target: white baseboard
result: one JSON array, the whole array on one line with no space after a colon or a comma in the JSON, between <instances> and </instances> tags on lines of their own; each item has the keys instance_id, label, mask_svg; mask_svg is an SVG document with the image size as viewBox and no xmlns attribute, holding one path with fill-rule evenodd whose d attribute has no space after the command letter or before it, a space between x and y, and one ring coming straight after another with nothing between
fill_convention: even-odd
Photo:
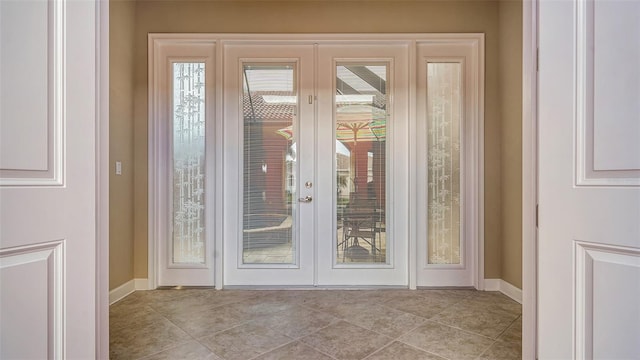
<instances>
[{"instance_id":1,"label":"white baseboard","mask_svg":"<svg viewBox=\"0 0 640 360\"><path fill-rule=\"evenodd\" d=\"M133 292L137 290L148 290L148 279L133 279L129 281L114 289L109 292L109 304L111 305L121 300Z\"/></svg>"},{"instance_id":2,"label":"white baseboard","mask_svg":"<svg viewBox=\"0 0 640 360\"><path fill-rule=\"evenodd\" d=\"M498 291L509 297L518 303L522 304L522 290L505 281L501 279L484 279L484 291Z\"/></svg>"}]
</instances>

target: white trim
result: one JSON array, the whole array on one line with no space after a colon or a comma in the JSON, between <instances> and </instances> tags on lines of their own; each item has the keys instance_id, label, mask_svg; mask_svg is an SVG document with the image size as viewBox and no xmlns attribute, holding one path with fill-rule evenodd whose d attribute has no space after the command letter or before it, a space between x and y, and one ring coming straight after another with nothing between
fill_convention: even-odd
<instances>
[{"instance_id":1,"label":"white trim","mask_svg":"<svg viewBox=\"0 0 640 360\"><path fill-rule=\"evenodd\" d=\"M522 351L523 359L537 359L537 237L536 208L538 196L537 189L537 82L538 6L538 0L523 1L523 58L522 129L522 291L523 316L522 335Z\"/></svg>"},{"instance_id":2,"label":"white trim","mask_svg":"<svg viewBox=\"0 0 640 360\"><path fill-rule=\"evenodd\" d=\"M503 280L500 280L500 287L499 291L510 298L519 303L522 304L522 290L507 282Z\"/></svg>"},{"instance_id":3,"label":"white trim","mask_svg":"<svg viewBox=\"0 0 640 360\"><path fill-rule=\"evenodd\" d=\"M135 278L129 281L110 291L109 292L109 305L112 305L135 291Z\"/></svg>"},{"instance_id":4,"label":"white trim","mask_svg":"<svg viewBox=\"0 0 640 360\"><path fill-rule=\"evenodd\" d=\"M160 136L157 132L155 121L152 121L154 115L158 112L155 107L156 106L155 95L155 72L154 60L158 55L154 46L152 36L148 36L148 87L147 91L148 117L148 135L148 178L147 182L148 188L148 202L147 206L148 210L148 274L149 288L157 288L156 260L156 251L157 227L160 220L159 217L158 202L155 195L159 187L156 177L156 173L158 166L158 160L156 154L159 152L157 143Z\"/></svg>"},{"instance_id":5,"label":"white trim","mask_svg":"<svg viewBox=\"0 0 640 360\"><path fill-rule=\"evenodd\" d=\"M149 282L147 278L137 278L129 281L110 291L109 294L109 305L112 305L117 302L121 300L135 291L149 290L148 286Z\"/></svg>"},{"instance_id":6,"label":"white trim","mask_svg":"<svg viewBox=\"0 0 640 360\"><path fill-rule=\"evenodd\" d=\"M96 5L96 63L96 145L96 265L96 324L95 340L96 344L95 355L97 359L104 359L109 358L109 205L109 98L109 0L101 0Z\"/></svg>"},{"instance_id":7,"label":"white trim","mask_svg":"<svg viewBox=\"0 0 640 360\"><path fill-rule=\"evenodd\" d=\"M522 290L507 282L501 279L484 279L484 291L498 291L507 296L518 303L522 304Z\"/></svg>"},{"instance_id":8,"label":"white trim","mask_svg":"<svg viewBox=\"0 0 640 360\"><path fill-rule=\"evenodd\" d=\"M484 279L484 291L500 291L500 283L501 279Z\"/></svg>"}]
</instances>

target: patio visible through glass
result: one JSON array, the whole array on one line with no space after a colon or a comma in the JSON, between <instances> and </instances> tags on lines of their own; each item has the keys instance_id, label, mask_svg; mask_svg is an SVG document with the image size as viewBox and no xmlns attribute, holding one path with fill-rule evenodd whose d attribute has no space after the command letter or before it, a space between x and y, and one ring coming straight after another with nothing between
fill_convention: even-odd
<instances>
[{"instance_id":1,"label":"patio visible through glass","mask_svg":"<svg viewBox=\"0 0 640 360\"><path fill-rule=\"evenodd\" d=\"M243 214L242 254L244 264L294 264L296 247L293 235L296 192L296 155L294 123L297 103L297 97L295 64L279 64L260 63L243 65L243 111L244 115ZM292 128L290 137L282 136L279 130L285 128Z\"/></svg>"},{"instance_id":2,"label":"patio visible through glass","mask_svg":"<svg viewBox=\"0 0 640 360\"><path fill-rule=\"evenodd\" d=\"M387 122L387 64L338 63L336 67L335 114L336 151L335 156L337 237L336 256L336 263L387 263L386 212L386 144Z\"/></svg>"}]
</instances>

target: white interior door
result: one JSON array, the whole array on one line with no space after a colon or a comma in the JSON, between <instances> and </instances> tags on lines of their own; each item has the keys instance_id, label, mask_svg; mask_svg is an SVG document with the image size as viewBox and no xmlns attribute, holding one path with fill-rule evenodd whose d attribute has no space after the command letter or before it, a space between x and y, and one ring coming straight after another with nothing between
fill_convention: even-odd
<instances>
[{"instance_id":1,"label":"white interior door","mask_svg":"<svg viewBox=\"0 0 640 360\"><path fill-rule=\"evenodd\" d=\"M314 263L315 192L314 181L314 53L313 45L257 45L225 44L224 96L225 142L224 163L225 189L224 286L260 285L281 286L301 285L308 286L313 285Z\"/></svg>"},{"instance_id":2,"label":"white interior door","mask_svg":"<svg viewBox=\"0 0 640 360\"><path fill-rule=\"evenodd\" d=\"M96 77L96 3L91 1L0 1L0 8L0 87L0 318L0 359L59 359L68 358L87 359L96 357Z\"/></svg>"},{"instance_id":3,"label":"white interior door","mask_svg":"<svg viewBox=\"0 0 640 360\"><path fill-rule=\"evenodd\" d=\"M544 359L640 359L640 215L640 63L640 3L635 1L543 1L539 5L539 163L538 318L539 358Z\"/></svg>"}]
</instances>

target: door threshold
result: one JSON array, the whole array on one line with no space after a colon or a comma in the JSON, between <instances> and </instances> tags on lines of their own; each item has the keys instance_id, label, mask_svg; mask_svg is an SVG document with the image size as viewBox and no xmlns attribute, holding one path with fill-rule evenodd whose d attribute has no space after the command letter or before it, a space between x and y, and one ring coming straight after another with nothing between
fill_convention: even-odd
<instances>
[{"instance_id":1,"label":"door threshold","mask_svg":"<svg viewBox=\"0 0 640 360\"><path fill-rule=\"evenodd\" d=\"M378 285L374 286L368 285L356 285L352 286L336 285L323 286L303 285L228 285L223 287L223 289L228 290L383 290L404 289L408 289L408 286L386 285Z\"/></svg>"}]
</instances>

